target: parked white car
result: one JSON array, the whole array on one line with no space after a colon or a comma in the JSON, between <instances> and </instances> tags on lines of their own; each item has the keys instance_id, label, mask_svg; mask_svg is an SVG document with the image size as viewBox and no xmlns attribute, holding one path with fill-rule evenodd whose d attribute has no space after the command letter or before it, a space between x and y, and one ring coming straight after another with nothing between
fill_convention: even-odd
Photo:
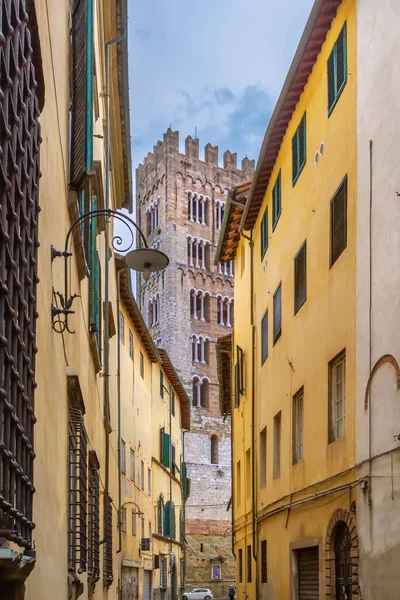
<instances>
[{"instance_id":1,"label":"parked white car","mask_svg":"<svg viewBox=\"0 0 400 600\"><path fill-rule=\"evenodd\" d=\"M214 597L210 589L202 588L196 588L189 592L185 592L183 595L183 600L212 600Z\"/></svg>"}]
</instances>

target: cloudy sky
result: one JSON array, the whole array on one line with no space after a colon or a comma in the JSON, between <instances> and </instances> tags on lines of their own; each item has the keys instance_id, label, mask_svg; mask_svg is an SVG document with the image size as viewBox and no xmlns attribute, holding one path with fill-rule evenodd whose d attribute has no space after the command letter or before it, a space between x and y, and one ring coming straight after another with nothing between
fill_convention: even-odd
<instances>
[{"instance_id":1,"label":"cloudy sky","mask_svg":"<svg viewBox=\"0 0 400 600\"><path fill-rule=\"evenodd\" d=\"M195 127L200 140L200 156L208 142L219 146L220 162L225 149L237 152L239 161L245 156L256 159L266 127L313 3L312 0L198 0L129 0L129 36L132 151L134 169L170 125L180 131L180 144L183 151L185 137L190 134L194 137Z\"/></svg>"}]
</instances>

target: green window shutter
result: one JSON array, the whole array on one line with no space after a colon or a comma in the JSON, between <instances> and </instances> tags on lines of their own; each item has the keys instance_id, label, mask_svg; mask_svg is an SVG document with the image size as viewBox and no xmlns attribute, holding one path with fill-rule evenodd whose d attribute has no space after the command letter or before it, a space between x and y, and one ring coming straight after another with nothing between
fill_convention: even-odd
<instances>
[{"instance_id":1,"label":"green window shutter","mask_svg":"<svg viewBox=\"0 0 400 600\"><path fill-rule=\"evenodd\" d=\"M98 252L96 247L97 225L97 217L92 217L90 225L89 238L89 263L90 273L89 296L89 323L90 331L95 334L98 348L100 348L101 330L101 266ZM92 210L97 210L97 200L95 196L92 197Z\"/></svg>"},{"instance_id":2,"label":"green window shutter","mask_svg":"<svg viewBox=\"0 0 400 600\"><path fill-rule=\"evenodd\" d=\"M163 500L161 496L160 495L158 502L158 533L159 535L163 535L163 511L164 513Z\"/></svg>"},{"instance_id":3,"label":"green window shutter","mask_svg":"<svg viewBox=\"0 0 400 600\"><path fill-rule=\"evenodd\" d=\"M181 508L180 513L180 543L183 544L185 543L185 523L183 510Z\"/></svg>"},{"instance_id":4,"label":"green window shutter","mask_svg":"<svg viewBox=\"0 0 400 600\"><path fill-rule=\"evenodd\" d=\"M273 218L272 227L274 231L274 227L275 228L281 214L281 173L280 171L275 183L272 194L273 206Z\"/></svg>"},{"instance_id":5,"label":"green window shutter","mask_svg":"<svg viewBox=\"0 0 400 600\"><path fill-rule=\"evenodd\" d=\"M264 364L268 357L268 309L264 315L262 319L261 326L261 364Z\"/></svg>"},{"instance_id":6,"label":"green window shutter","mask_svg":"<svg viewBox=\"0 0 400 600\"><path fill-rule=\"evenodd\" d=\"M164 537L170 538L171 536L171 502L167 501L164 508Z\"/></svg>"},{"instance_id":7,"label":"green window shutter","mask_svg":"<svg viewBox=\"0 0 400 600\"><path fill-rule=\"evenodd\" d=\"M239 406L240 402L240 369L239 364L240 363L236 362L235 367L235 407Z\"/></svg>"},{"instance_id":8,"label":"green window shutter","mask_svg":"<svg viewBox=\"0 0 400 600\"><path fill-rule=\"evenodd\" d=\"M169 468L170 464L170 435L164 431L163 427L160 431L160 438L161 458L161 462L165 467Z\"/></svg>"},{"instance_id":9,"label":"green window shutter","mask_svg":"<svg viewBox=\"0 0 400 600\"><path fill-rule=\"evenodd\" d=\"M185 500L188 496L188 487L187 470L187 466L186 462L182 462L181 473L181 478L183 494Z\"/></svg>"},{"instance_id":10,"label":"green window shutter","mask_svg":"<svg viewBox=\"0 0 400 600\"><path fill-rule=\"evenodd\" d=\"M262 218L261 225L261 259L263 259L268 247L268 207L266 207L265 211Z\"/></svg>"},{"instance_id":11,"label":"green window shutter","mask_svg":"<svg viewBox=\"0 0 400 600\"><path fill-rule=\"evenodd\" d=\"M176 540L176 523L175 510L175 506L173 502L172 501L171 508L171 535L172 539Z\"/></svg>"},{"instance_id":12,"label":"green window shutter","mask_svg":"<svg viewBox=\"0 0 400 600\"><path fill-rule=\"evenodd\" d=\"M294 186L300 174L306 163L306 113L304 113L299 125L292 139L292 182Z\"/></svg>"},{"instance_id":13,"label":"green window shutter","mask_svg":"<svg viewBox=\"0 0 400 600\"><path fill-rule=\"evenodd\" d=\"M331 53L328 59L327 68L328 94L328 115L330 115L334 108L341 93L347 82L347 24L345 22L341 31L335 43Z\"/></svg>"},{"instance_id":14,"label":"green window shutter","mask_svg":"<svg viewBox=\"0 0 400 600\"><path fill-rule=\"evenodd\" d=\"M93 0L75 0L72 18L72 94L71 117L71 146L70 169L70 183L73 188L80 189L87 174L92 170L93 162L93 45Z\"/></svg>"}]
</instances>

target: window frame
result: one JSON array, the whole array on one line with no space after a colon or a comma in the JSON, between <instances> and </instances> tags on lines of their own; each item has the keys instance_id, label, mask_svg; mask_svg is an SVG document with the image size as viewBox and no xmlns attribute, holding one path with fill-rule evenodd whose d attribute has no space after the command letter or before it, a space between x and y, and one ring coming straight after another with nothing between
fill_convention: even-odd
<instances>
[{"instance_id":1,"label":"window frame","mask_svg":"<svg viewBox=\"0 0 400 600\"><path fill-rule=\"evenodd\" d=\"M239 548L238 553L238 581L239 583L243 583L243 552L242 548Z\"/></svg>"},{"instance_id":2,"label":"window frame","mask_svg":"<svg viewBox=\"0 0 400 600\"><path fill-rule=\"evenodd\" d=\"M281 170L280 170L276 179L272 192L272 231L274 231L277 225L281 215L282 209L282 202L281 179ZM276 211L276 206L278 200L279 206L279 212Z\"/></svg>"},{"instance_id":3,"label":"window frame","mask_svg":"<svg viewBox=\"0 0 400 600\"><path fill-rule=\"evenodd\" d=\"M282 335L282 281L280 281L274 293L273 298L273 344L274 346ZM280 297L280 324L279 331L276 330L276 299L278 292Z\"/></svg>"},{"instance_id":4,"label":"window frame","mask_svg":"<svg viewBox=\"0 0 400 600\"><path fill-rule=\"evenodd\" d=\"M251 544L247 545L247 571L247 583L251 583L252 581L252 553Z\"/></svg>"},{"instance_id":5,"label":"window frame","mask_svg":"<svg viewBox=\"0 0 400 600\"><path fill-rule=\"evenodd\" d=\"M259 465L260 473L259 471L260 481L260 488L265 488L267 485L267 428L266 426L260 431L259 438L259 448L260 456Z\"/></svg>"},{"instance_id":6,"label":"window frame","mask_svg":"<svg viewBox=\"0 0 400 600\"><path fill-rule=\"evenodd\" d=\"M304 460L304 385L294 395L292 399L292 464L294 465Z\"/></svg>"},{"instance_id":7,"label":"window frame","mask_svg":"<svg viewBox=\"0 0 400 600\"><path fill-rule=\"evenodd\" d=\"M268 574L267 555L268 557L267 550L267 540L262 540L261 543L261 583L267 583L268 581Z\"/></svg>"},{"instance_id":8,"label":"window frame","mask_svg":"<svg viewBox=\"0 0 400 600\"><path fill-rule=\"evenodd\" d=\"M295 316L307 300L307 240L304 241L294 258L294 314ZM299 262L302 256L304 250L304 294L300 297L299 290Z\"/></svg>"},{"instance_id":9,"label":"window frame","mask_svg":"<svg viewBox=\"0 0 400 600\"><path fill-rule=\"evenodd\" d=\"M281 442L282 434L281 436L282 426L282 411L280 411L274 416L273 425L273 479L279 479L281 474Z\"/></svg>"},{"instance_id":10,"label":"window frame","mask_svg":"<svg viewBox=\"0 0 400 600\"><path fill-rule=\"evenodd\" d=\"M304 112L299 124L292 139L292 183L293 187L294 187L302 172L307 162L307 125L306 112ZM304 144L302 149L304 153L304 160L300 165L299 158L301 153L300 142L300 137L301 131L304 126ZM295 171L294 148L296 146L297 158L296 173Z\"/></svg>"},{"instance_id":11,"label":"window frame","mask_svg":"<svg viewBox=\"0 0 400 600\"><path fill-rule=\"evenodd\" d=\"M264 211L260 227L260 244L261 256L261 260L263 260L268 249L269 244L268 231L268 205Z\"/></svg>"},{"instance_id":12,"label":"window frame","mask_svg":"<svg viewBox=\"0 0 400 600\"><path fill-rule=\"evenodd\" d=\"M126 443L121 437L121 473L125 475L126 475Z\"/></svg>"},{"instance_id":13,"label":"window frame","mask_svg":"<svg viewBox=\"0 0 400 600\"><path fill-rule=\"evenodd\" d=\"M347 368L347 364L346 349L344 349L339 353L329 362L328 369L328 445L346 436L346 390ZM344 363L344 375L342 382L344 381L344 393L342 396L343 410L342 417L338 420L337 417L337 405L336 396L334 388L335 383L334 370L340 363ZM337 423L339 420L343 422L343 433L338 436L337 429Z\"/></svg>"},{"instance_id":14,"label":"window frame","mask_svg":"<svg viewBox=\"0 0 400 600\"><path fill-rule=\"evenodd\" d=\"M269 333L268 310L268 308L264 314L261 321L261 365L265 365L264 364L268 358ZM264 344L264 325L266 325L266 333L265 346Z\"/></svg>"},{"instance_id":15,"label":"window frame","mask_svg":"<svg viewBox=\"0 0 400 600\"><path fill-rule=\"evenodd\" d=\"M348 178L347 173L341 182L330 201L330 269L336 263L347 247L347 218L348 196ZM343 187L344 191L344 232L345 242L343 247L341 251L334 255L334 246L333 242L334 234L334 204L341 192Z\"/></svg>"},{"instance_id":16,"label":"window frame","mask_svg":"<svg viewBox=\"0 0 400 600\"><path fill-rule=\"evenodd\" d=\"M135 455L135 450L131 448L130 449L130 478L132 482L135 482L135 464L136 460Z\"/></svg>"},{"instance_id":17,"label":"window frame","mask_svg":"<svg viewBox=\"0 0 400 600\"><path fill-rule=\"evenodd\" d=\"M345 21L341 30L337 37L327 61L327 93L328 117L330 117L347 83L348 79L347 47L347 21ZM343 32L344 39L343 43L344 77L343 82L337 90L338 63L337 61L338 47L338 42ZM329 99L330 95L330 63L332 57L333 59L333 96L331 104Z\"/></svg>"},{"instance_id":18,"label":"window frame","mask_svg":"<svg viewBox=\"0 0 400 600\"><path fill-rule=\"evenodd\" d=\"M131 330L129 328L129 355L132 360L133 360L133 334Z\"/></svg>"}]
</instances>

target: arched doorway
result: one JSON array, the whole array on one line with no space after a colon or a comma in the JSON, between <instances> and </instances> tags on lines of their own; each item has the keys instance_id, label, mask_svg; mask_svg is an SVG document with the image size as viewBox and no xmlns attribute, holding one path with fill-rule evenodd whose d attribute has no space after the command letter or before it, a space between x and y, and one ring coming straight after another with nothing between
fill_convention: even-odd
<instances>
[{"instance_id":1,"label":"arched doorway","mask_svg":"<svg viewBox=\"0 0 400 600\"><path fill-rule=\"evenodd\" d=\"M339 522L336 528L334 545L335 557L335 576L336 600L352 600L352 572L351 549L351 536L348 526L343 522Z\"/></svg>"},{"instance_id":2,"label":"arched doorway","mask_svg":"<svg viewBox=\"0 0 400 600\"><path fill-rule=\"evenodd\" d=\"M334 600L360 600L360 593L358 571L358 563L352 563L352 556L358 556L358 538L355 513L343 508L335 510L328 525L325 544L326 566L325 574L326 584L326 596Z\"/></svg>"}]
</instances>

